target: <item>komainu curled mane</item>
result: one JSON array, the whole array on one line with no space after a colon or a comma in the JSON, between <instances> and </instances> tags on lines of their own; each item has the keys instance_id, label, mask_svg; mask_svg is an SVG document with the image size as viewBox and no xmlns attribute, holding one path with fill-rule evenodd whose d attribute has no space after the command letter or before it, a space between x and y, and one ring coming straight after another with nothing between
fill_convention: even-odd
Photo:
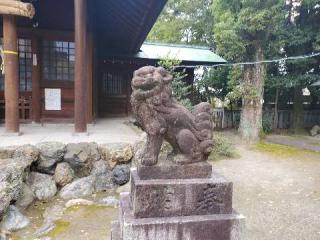
<instances>
[{"instance_id":1,"label":"komainu curled mane","mask_svg":"<svg viewBox=\"0 0 320 240\"><path fill-rule=\"evenodd\" d=\"M148 66L135 71L132 83L133 92L131 98L131 102L134 114L137 120L147 134L147 142L142 156L141 163L146 166L151 166L157 164L162 143L165 138L173 147L174 161L179 164L188 164L207 160L208 156L212 150L212 133L213 129L212 114L212 106L208 103L201 103L194 107L192 114L172 97L172 82L173 78L163 67L157 67Z\"/></svg>"}]
</instances>

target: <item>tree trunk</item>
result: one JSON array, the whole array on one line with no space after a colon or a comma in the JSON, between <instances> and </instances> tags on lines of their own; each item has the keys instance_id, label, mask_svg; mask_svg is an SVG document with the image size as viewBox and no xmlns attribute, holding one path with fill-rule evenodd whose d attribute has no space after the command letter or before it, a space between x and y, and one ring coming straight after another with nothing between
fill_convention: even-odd
<instances>
[{"instance_id":1,"label":"tree trunk","mask_svg":"<svg viewBox=\"0 0 320 240\"><path fill-rule=\"evenodd\" d=\"M259 135L262 129L262 112L263 102L264 84L264 80L265 68L263 64L256 64L254 65L246 65L244 68L244 82L246 86L251 86L254 90L255 93L254 96L246 95L248 96L243 96L242 103L242 108L240 121L239 132L242 138L243 139L248 142L255 142L259 140ZM262 61L264 57L262 49L259 45L256 49L256 57L255 57L257 61Z\"/></svg>"},{"instance_id":2,"label":"tree trunk","mask_svg":"<svg viewBox=\"0 0 320 240\"><path fill-rule=\"evenodd\" d=\"M300 86L296 86L294 89L294 96L293 115L293 130L295 134L298 134L303 133L304 129L304 113L303 102L302 87Z\"/></svg>"},{"instance_id":3,"label":"tree trunk","mask_svg":"<svg viewBox=\"0 0 320 240\"><path fill-rule=\"evenodd\" d=\"M278 126L279 117L278 114L278 110L279 94L279 88L276 88L275 104L274 111L273 125L273 129L274 131L277 130Z\"/></svg>"}]
</instances>

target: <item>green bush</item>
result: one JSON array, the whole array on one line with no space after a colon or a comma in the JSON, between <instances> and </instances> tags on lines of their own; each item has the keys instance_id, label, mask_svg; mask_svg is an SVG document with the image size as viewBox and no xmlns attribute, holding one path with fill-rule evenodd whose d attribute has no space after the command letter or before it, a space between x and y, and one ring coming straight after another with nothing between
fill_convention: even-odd
<instances>
[{"instance_id":1,"label":"green bush","mask_svg":"<svg viewBox=\"0 0 320 240\"><path fill-rule=\"evenodd\" d=\"M223 158L235 158L239 156L234 145L226 138L221 135L214 135L214 148L209 158L211 160L215 160Z\"/></svg>"},{"instance_id":2,"label":"green bush","mask_svg":"<svg viewBox=\"0 0 320 240\"><path fill-rule=\"evenodd\" d=\"M268 112L264 113L266 114L263 114L262 122L263 132L266 134L268 134L272 132L273 128L273 118L272 113Z\"/></svg>"}]
</instances>

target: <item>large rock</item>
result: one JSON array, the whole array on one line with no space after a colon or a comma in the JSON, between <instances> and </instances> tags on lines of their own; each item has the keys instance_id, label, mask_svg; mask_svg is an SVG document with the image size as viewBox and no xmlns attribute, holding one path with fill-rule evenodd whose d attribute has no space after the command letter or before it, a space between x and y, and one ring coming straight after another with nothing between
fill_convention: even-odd
<instances>
[{"instance_id":1,"label":"large rock","mask_svg":"<svg viewBox=\"0 0 320 240\"><path fill-rule=\"evenodd\" d=\"M14 153L14 159L21 162L23 165L24 163L24 167L28 167L32 165L31 164L37 161L39 157L40 152L39 151L35 146L29 145L24 145L17 148Z\"/></svg>"},{"instance_id":2,"label":"large rock","mask_svg":"<svg viewBox=\"0 0 320 240\"><path fill-rule=\"evenodd\" d=\"M54 180L52 176L35 172L31 172L27 181L28 184L38 200L48 200L55 196L57 192L57 188Z\"/></svg>"},{"instance_id":3,"label":"large rock","mask_svg":"<svg viewBox=\"0 0 320 240\"><path fill-rule=\"evenodd\" d=\"M64 157L65 161L69 163L74 170L77 177L84 177L89 175L93 166L94 162L99 160L100 158L100 154L98 150L98 145L95 143L70 143L72 144L68 144L66 149L66 153Z\"/></svg>"},{"instance_id":4,"label":"large rock","mask_svg":"<svg viewBox=\"0 0 320 240\"><path fill-rule=\"evenodd\" d=\"M105 206L110 207L118 207L119 205L119 201L116 197L112 196L110 196L105 198L104 198L99 201L99 203Z\"/></svg>"},{"instance_id":5,"label":"large rock","mask_svg":"<svg viewBox=\"0 0 320 240\"><path fill-rule=\"evenodd\" d=\"M45 142L37 145L38 150L39 149L40 153L39 162L38 160L37 169L41 172L51 174L53 171L54 167L57 162L61 162L63 160L64 154L66 150L66 146L64 144L57 142Z\"/></svg>"},{"instance_id":6,"label":"large rock","mask_svg":"<svg viewBox=\"0 0 320 240\"><path fill-rule=\"evenodd\" d=\"M115 167L112 172L113 176L113 182L118 185L123 185L129 182L130 178L130 166L128 165L119 165Z\"/></svg>"},{"instance_id":7,"label":"large rock","mask_svg":"<svg viewBox=\"0 0 320 240\"><path fill-rule=\"evenodd\" d=\"M35 196L33 192L29 186L24 183L23 182L22 189L22 190L18 199L16 203L16 206L20 208L20 209L24 209L31 205L33 202L35 198Z\"/></svg>"},{"instance_id":8,"label":"large rock","mask_svg":"<svg viewBox=\"0 0 320 240\"><path fill-rule=\"evenodd\" d=\"M106 161L102 160L95 162L92 170L91 175L92 176L95 178L95 184L94 184L96 193L97 192L99 192L114 188L114 186L112 178L112 173Z\"/></svg>"},{"instance_id":9,"label":"large rock","mask_svg":"<svg viewBox=\"0 0 320 240\"><path fill-rule=\"evenodd\" d=\"M9 206L11 201L13 200L17 200L19 198L22 188L24 172L24 168L23 166L12 159L6 159L0 161L0 220L3 215Z\"/></svg>"},{"instance_id":10,"label":"large rock","mask_svg":"<svg viewBox=\"0 0 320 240\"><path fill-rule=\"evenodd\" d=\"M95 204L93 201L91 201L84 199L71 199L73 200L69 200L65 205L66 208L68 208L76 206L91 206Z\"/></svg>"},{"instance_id":11,"label":"large rock","mask_svg":"<svg viewBox=\"0 0 320 240\"><path fill-rule=\"evenodd\" d=\"M75 176L73 170L69 164L65 162L58 164L55 170L55 173L54 178L56 183L61 187L63 187L68 184L72 182Z\"/></svg>"},{"instance_id":12,"label":"large rock","mask_svg":"<svg viewBox=\"0 0 320 240\"><path fill-rule=\"evenodd\" d=\"M22 229L26 227L30 224L30 220L26 217L20 213L20 211L16 207L11 205L8 211L4 217L2 222L1 225L1 229L3 229L9 231L16 231Z\"/></svg>"},{"instance_id":13,"label":"large rock","mask_svg":"<svg viewBox=\"0 0 320 240\"><path fill-rule=\"evenodd\" d=\"M131 144L125 143L113 143L111 144L105 144L100 146L100 150L102 159L107 161L109 165L112 169L117 165L120 164L124 164L130 162L130 161L133 157L133 148Z\"/></svg>"},{"instance_id":14,"label":"large rock","mask_svg":"<svg viewBox=\"0 0 320 240\"><path fill-rule=\"evenodd\" d=\"M1 147L0 150L0 159L9 159L13 158L15 151L17 147L15 146L10 146L8 147Z\"/></svg>"},{"instance_id":15,"label":"large rock","mask_svg":"<svg viewBox=\"0 0 320 240\"><path fill-rule=\"evenodd\" d=\"M315 136L319 134L320 134L320 126L316 125L310 130L310 134L311 136Z\"/></svg>"},{"instance_id":16,"label":"large rock","mask_svg":"<svg viewBox=\"0 0 320 240\"><path fill-rule=\"evenodd\" d=\"M75 181L74 182L67 185L63 188L61 189L60 194L59 194L61 198L66 199L74 199L84 197L90 195L94 193L95 178L94 176L90 176L88 177L82 178Z\"/></svg>"}]
</instances>

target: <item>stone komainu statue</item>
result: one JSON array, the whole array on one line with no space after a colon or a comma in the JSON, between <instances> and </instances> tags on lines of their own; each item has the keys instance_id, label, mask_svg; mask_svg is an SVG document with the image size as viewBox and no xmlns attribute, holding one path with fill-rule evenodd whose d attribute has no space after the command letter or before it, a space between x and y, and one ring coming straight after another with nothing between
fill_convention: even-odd
<instances>
[{"instance_id":1,"label":"stone komainu statue","mask_svg":"<svg viewBox=\"0 0 320 240\"><path fill-rule=\"evenodd\" d=\"M141 161L142 165L149 166L157 164L159 155L163 140L169 141L173 148L173 158L176 163L181 164L186 164L205 161L212 150L213 145L212 138L213 125L212 116L212 106L208 103L201 103L194 107L192 114L172 97L172 82L173 78L164 68L160 67L147 66L135 71L132 83L133 92L131 98L131 102L134 114L138 122L147 134L147 142L143 152Z\"/></svg>"}]
</instances>

